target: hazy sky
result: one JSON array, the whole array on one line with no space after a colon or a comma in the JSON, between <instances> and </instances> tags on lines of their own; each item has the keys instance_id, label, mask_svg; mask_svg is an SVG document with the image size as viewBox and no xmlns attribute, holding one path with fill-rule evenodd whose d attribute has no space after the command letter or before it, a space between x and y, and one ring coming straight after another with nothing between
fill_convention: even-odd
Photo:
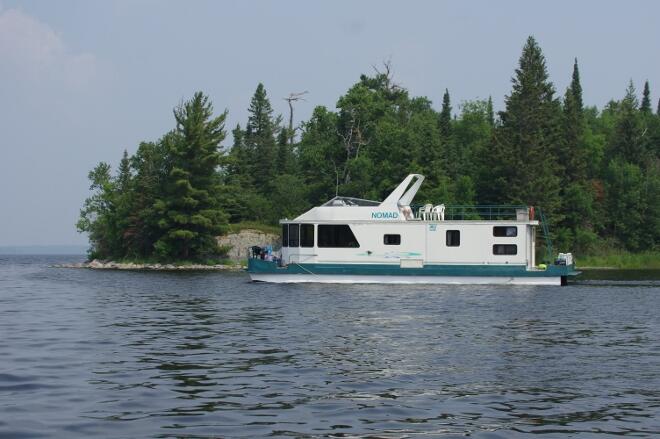
<instances>
[{"instance_id":1,"label":"hazy sky","mask_svg":"<svg viewBox=\"0 0 660 439\"><path fill-rule=\"evenodd\" d=\"M552 80L562 94L569 81L574 57L579 58L586 104L602 107L610 98L620 98L631 78L640 90L644 80L650 80L654 107L660 92L660 2L552 1L459 1L226 1L22 1L0 0L0 245L84 244L87 237L77 234L74 225L88 188L87 173L100 160L116 165L124 148L133 153L141 140L154 140L173 127L172 107L198 89L210 95L218 111L229 109L228 128L245 122L248 103L259 81L264 83L276 112L287 113L283 97L291 92L309 90L308 101L297 106L296 122L307 118L316 104L334 108L337 99L364 73L371 73L373 65L390 58L396 79L414 95L427 95L437 107L444 89L449 88L456 112L460 101L491 96L500 109L525 38L533 33L544 50Z\"/></svg>"}]
</instances>

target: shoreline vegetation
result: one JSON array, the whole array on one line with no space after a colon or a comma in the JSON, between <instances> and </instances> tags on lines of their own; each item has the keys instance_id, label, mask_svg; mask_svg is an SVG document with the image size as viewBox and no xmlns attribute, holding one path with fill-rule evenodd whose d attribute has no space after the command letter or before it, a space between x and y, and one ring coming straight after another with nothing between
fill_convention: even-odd
<instances>
[{"instance_id":1,"label":"shoreline vegetation","mask_svg":"<svg viewBox=\"0 0 660 439\"><path fill-rule=\"evenodd\" d=\"M648 251L636 253L621 251L617 252L604 252L600 254L593 254L576 257L577 269L598 270L618 269L621 270L660 270L660 251Z\"/></svg>"},{"instance_id":2,"label":"shoreline vegetation","mask_svg":"<svg viewBox=\"0 0 660 439\"><path fill-rule=\"evenodd\" d=\"M526 205L543 209L556 255L545 256L543 239L538 241L539 263L551 263L558 252L572 252L580 266L657 267L660 248L660 100L656 109L647 80L640 94L631 82L601 109L584 104L577 58L561 80L569 85L558 91L550 78L542 50L532 35L524 44L502 111L495 111L491 97L453 103L448 90L438 83L439 106L426 96L412 96L393 76L391 64L376 66L371 74L363 74L337 101L335 107L315 106L309 119L294 126L294 94L285 118L275 113L263 84L259 83L249 103L247 122L226 129L227 110L215 114L210 98L200 91L173 109L173 128L156 140L141 142L130 155L126 150L116 170L102 161L89 174L91 196L85 200L76 228L90 237L89 259L109 261L155 261L161 265L181 260L201 264L227 257L227 245L221 246L218 237L245 227L279 235L277 221L295 216L338 195L378 200L384 198L396 183L410 173L425 174L428 184L417 193L416 202L452 205ZM231 129L232 145L222 144Z\"/></svg>"}]
</instances>

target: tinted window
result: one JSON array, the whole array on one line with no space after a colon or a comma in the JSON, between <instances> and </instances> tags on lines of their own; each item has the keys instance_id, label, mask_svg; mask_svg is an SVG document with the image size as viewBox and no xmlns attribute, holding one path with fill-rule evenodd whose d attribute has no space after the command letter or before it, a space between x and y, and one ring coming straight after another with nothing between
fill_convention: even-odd
<instances>
[{"instance_id":1,"label":"tinted window","mask_svg":"<svg viewBox=\"0 0 660 439\"><path fill-rule=\"evenodd\" d=\"M493 236L498 237L516 237L518 233L518 228L515 226L495 226L493 229Z\"/></svg>"},{"instance_id":2,"label":"tinted window","mask_svg":"<svg viewBox=\"0 0 660 439\"><path fill-rule=\"evenodd\" d=\"M299 245L299 224L290 224L289 227L289 247L298 247Z\"/></svg>"},{"instance_id":3,"label":"tinted window","mask_svg":"<svg viewBox=\"0 0 660 439\"><path fill-rule=\"evenodd\" d=\"M300 247L314 247L314 224L302 224L300 227Z\"/></svg>"},{"instance_id":4,"label":"tinted window","mask_svg":"<svg viewBox=\"0 0 660 439\"><path fill-rule=\"evenodd\" d=\"M513 244L497 244L493 245L493 254L496 255L516 255L517 253L517 245Z\"/></svg>"},{"instance_id":5,"label":"tinted window","mask_svg":"<svg viewBox=\"0 0 660 439\"><path fill-rule=\"evenodd\" d=\"M401 236L398 234L385 234L384 237L384 244L387 245L400 245L401 241Z\"/></svg>"},{"instance_id":6,"label":"tinted window","mask_svg":"<svg viewBox=\"0 0 660 439\"><path fill-rule=\"evenodd\" d=\"M446 246L450 247L459 246L460 246L460 231L458 230L447 230L446 233Z\"/></svg>"},{"instance_id":7,"label":"tinted window","mask_svg":"<svg viewBox=\"0 0 660 439\"><path fill-rule=\"evenodd\" d=\"M288 247L288 224L283 224L282 227L282 246L284 247Z\"/></svg>"},{"instance_id":8,"label":"tinted window","mask_svg":"<svg viewBox=\"0 0 660 439\"><path fill-rule=\"evenodd\" d=\"M358 248L359 244L352 231L348 225L318 225L318 247L335 248Z\"/></svg>"}]
</instances>

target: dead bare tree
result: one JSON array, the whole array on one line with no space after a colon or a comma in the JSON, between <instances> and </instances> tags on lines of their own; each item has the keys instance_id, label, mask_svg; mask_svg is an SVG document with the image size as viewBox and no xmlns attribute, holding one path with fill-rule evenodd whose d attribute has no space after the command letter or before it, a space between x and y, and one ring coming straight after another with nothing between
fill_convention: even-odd
<instances>
[{"instance_id":1,"label":"dead bare tree","mask_svg":"<svg viewBox=\"0 0 660 439\"><path fill-rule=\"evenodd\" d=\"M342 175L344 184L350 183L350 172L349 168L350 160L359 157L361 147L368 144L369 140L365 138L361 125L361 121L356 116L354 110L350 110L351 119L344 133L337 130L337 134L341 138L346 154L346 158Z\"/></svg>"},{"instance_id":2,"label":"dead bare tree","mask_svg":"<svg viewBox=\"0 0 660 439\"><path fill-rule=\"evenodd\" d=\"M391 93L394 93L402 90L402 87L398 83L394 82L393 77L394 76L393 71L391 59L382 61L382 69L375 65L371 65L377 75L384 77L386 90Z\"/></svg>"},{"instance_id":3,"label":"dead bare tree","mask_svg":"<svg viewBox=\"0 0 660 439\"><path fill-rule=\"evenodd\" d=\"M290 111L289 118L289 128L288 126L289 134L289 144L293 146L294 140L295 131L293 127L293 102L301 101L307 101L302 97L309 92L307 91L295 93L290 93L288 97L282 99L287 100L289 107Z\"/></svg>"}]
</instances>

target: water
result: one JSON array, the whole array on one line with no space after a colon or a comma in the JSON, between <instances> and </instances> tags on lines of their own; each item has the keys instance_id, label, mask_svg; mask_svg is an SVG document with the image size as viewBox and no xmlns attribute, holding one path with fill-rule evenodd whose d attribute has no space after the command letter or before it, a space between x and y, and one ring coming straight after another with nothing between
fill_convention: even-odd
<instances>
[{"instance_id":1,"label":"water","mask_svg":"<svg viewBox=\"0 0 660 439\"><path fill-rule=\"evenodd\" d=\"M638 280L587 280L568 287L381 286L275 285L249 283L244 273L140 273L47 268L49 264L71 261L76 257L0 256L0 438L56 437L69 438L160 437L369 437L373 438L446 437L508 438L544 433L544 437L660 436L660 281L650 278Z\"/></svg>"}]
</instances>

